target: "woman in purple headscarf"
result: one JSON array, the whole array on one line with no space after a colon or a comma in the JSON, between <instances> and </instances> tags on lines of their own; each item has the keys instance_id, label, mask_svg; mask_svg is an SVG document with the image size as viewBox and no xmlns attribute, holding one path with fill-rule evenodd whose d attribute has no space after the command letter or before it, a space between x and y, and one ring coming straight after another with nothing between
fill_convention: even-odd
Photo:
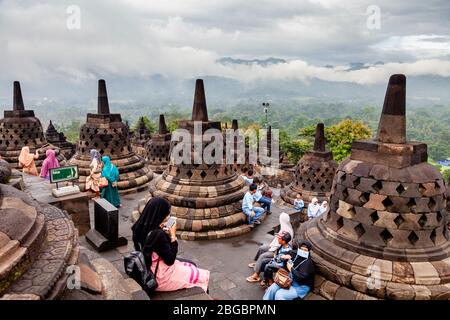
<instances>
[{"instance_id":1,"label":"woman in purple headscarf","mask_svg":"<svg viewBox=\"0 0 450 320\"><path fill-rule=\"evenodd\" d=\"M48 180L50 179L50 170L55 168L59 168L60 166L59 161L57 160L55 151L49 148L46 152L46 158L43 162L40 173L40 176Z\"/></svg>"},{"instance_id":2,"label":"woman in purple headscarf","mask_svg":"<svg viewBox=\"0 0 450 320\"><path fill-rule=\"evenodd\" d=\"M101 195L100 194L99 181L100 181L102 168L101 167L102 162L101 161L101 156L100 154L97 150L93 149L91 150L90 151L91 160L90 169L90 174L86 179L86 183L85 187L86 191L91 190L95 193L97 197Z\"/></svg>"}]
</instances>

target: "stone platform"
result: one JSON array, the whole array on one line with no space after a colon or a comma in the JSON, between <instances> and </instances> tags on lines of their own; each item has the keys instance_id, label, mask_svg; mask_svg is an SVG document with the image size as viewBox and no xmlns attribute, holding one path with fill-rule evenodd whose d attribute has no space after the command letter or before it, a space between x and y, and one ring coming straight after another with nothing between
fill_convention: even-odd
<instances>
[{"instance_id":1,"label":"stone platform","mask_svg":"<svg viewBox=\"0 0 450 320\"><path fill-rule=\"evenodd\" d=\"M84 235L90 228L89 210L89 198L87 192L82 192L75 194L57 198L52 195L51 190L57 187L45 179L26 174L23 174L24 184L26 193L30 194L32 198L41 203L49 204L67 212L71 218L79 232L80 235Z\"/></svg>"}]
</instances>

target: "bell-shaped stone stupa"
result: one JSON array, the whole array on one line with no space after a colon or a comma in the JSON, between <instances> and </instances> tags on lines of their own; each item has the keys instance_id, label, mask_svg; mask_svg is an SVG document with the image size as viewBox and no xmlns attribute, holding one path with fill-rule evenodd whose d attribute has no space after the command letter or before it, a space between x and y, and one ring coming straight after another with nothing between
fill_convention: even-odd
<instances>
[{"instance_id":1,"label":"bell-shaped stone stupa","mask_svg":"<svg viewBox=\"0 0 450 320\"><path fill-rule=\"evenodd\" d=\"M167 128L164 115L162 113L159 117L159 129L158 133L153 135L151 139L146 146L148 160L150 168L156 173L161 173L168 167L170 156L171 134Z\"/></svg>"},{"instance_id":2,"label":"bell-shaped stone stupa","mask_svg":"<svg viewBox=\"0 0 450 320\"><path fill-rule=\"evenodd\" d=\"M389 82L376 138L372 140L361 140L353 143L351 156L340 164L335 176L330 201L330 212L324 216L316 218L300 226L299 237L310 241L313 246L312 257L316 264L318 273L315 292L328 299L450 299L450 243L446 226L445 184L439 171L427 162L427 144L406 140L405 94L406 80L405 75L392 75Z\"/></svg>"},{"instance_id":3,"label":"bell-shaped stone stupa","mask_svg":"<svg viewBox=\"0 0 450 320\"><path fill-rule=\"evenodd\" d=\"M106 155L110 157L112 162L118 167L120 175L118 184L119 192L124 193L145 190L153 177L153 173L143 158L137 155L132 151L128 127L123 123L120 114L114 114L110 113L105 81L99 79L98 92L98 112L95 114L87 113L87 122L80 128L80 136L75 155L71 158L70 163L79 167L80 182L80 189L84 191L86 178L90 173L90 149L97 149L102 155Z\"/></svg>"},{"instance_id":4,"label":"bell-shaped stone stupa","mask_svg":"<svg viewBox=\"0 0 450 320\"><path fill-rule=\"evenodd\" d=\"M22 148L27 145L30 149L30 153L34 153L37 149L39 153L39 157L35 162L39 171L46 154L46 151L51 148L55 150L58 159L63 166L65 159L60 153L60 149L48 143L45 138L40 120L36 117L33 110L26 110L23 101L20 83L16 81L14 82L13 105L13 110L4 110L4 118L0 120L0 156L5 160L10 163L14 169L21 169L18 163L18 158Z\"/></svg>"},{"instance_id":5,"label":"bell-shaped stone stupa","mask_svg":"<svg viewBox=\"0 0 450 320\"><path fill-rule=\"evenodd\" d=\"M242 213L241 204L246 188L244 181L233 170L231 164L223 164L219 163L207 164L202 156L201 163L195 164L193 160L195 152L193 145L188 144L187 148L192 150L189 163L182 162L177 164L176 157L171 153L170 163L166 171L150 185L150 193L146 200L139 205L138 212L141 212L149 198L158 196L167 199L172 205L171 211L177 218L178 235L183 239L189 240L204 239L214 239L235 236L248 232L250 228L246 222L246 216ZM209 121L205 97L203 81L197 79L192 115L192 119L179 121L178 128L190 133L191 141L199 141L204 148L211 142L205 138L202 133L209 129L217 129L220 134L221 126L220 122ZM181 141L172 141L172 149L188 142L181 138ZM201 132L195 136L194 131L194 126L199 126ZM138 211L133 214L137 217Z\"/></svg>"},{"instance_id":6,"label":"bell-shaped stone stupa","mask_svg":"<svg viewBox=\"0 0 450 320\"><path fill-rule=\"evenodd\" d=\"M329 200L333 180L338 164L333 159L332 152L325 149L325 142L324 127L323 123L319 123L316 128L314 147L312 151L307 151L299 161L295 169L294 180L291 184L281 190L281 198L289 204L293 204L297 194L301 194L305 202L310 202L313 197L319 198L319 201Z\"/></svg>"}]
</instances>

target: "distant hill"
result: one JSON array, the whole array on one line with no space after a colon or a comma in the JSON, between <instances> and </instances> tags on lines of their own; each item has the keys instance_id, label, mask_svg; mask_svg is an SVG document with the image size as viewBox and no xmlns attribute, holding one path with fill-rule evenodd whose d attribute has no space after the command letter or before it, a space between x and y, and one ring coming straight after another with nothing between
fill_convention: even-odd
<instances>
[{"instance_id":1,"label":"distant hill","mask_svg":"<svg viewBox=\"0 0 450 320\"><path fill-rule=\"evenodd\" d=\"M254 64L259 65L265 67L271 65L285 63L287 63L287 61L283 59L275 58L271 57L263 60L257 59L246 60L244 59L236 59L229 57L225 57L217 60L215 61L217 62L224 65L234 64L245 65L252 65Z\"/></svg>"}]
</instances>

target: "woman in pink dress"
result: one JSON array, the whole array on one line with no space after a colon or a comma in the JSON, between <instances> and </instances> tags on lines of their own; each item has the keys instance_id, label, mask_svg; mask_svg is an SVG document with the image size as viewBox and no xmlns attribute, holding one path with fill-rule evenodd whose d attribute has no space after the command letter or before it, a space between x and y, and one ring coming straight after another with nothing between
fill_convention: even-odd
<instances>
[{"instance_id":1,"label":"woman in pink dress","mask_svg":"<svg viewBox=\"0 0 450 320\"><path fill-rule=\"evenodd\" d=\"M55 151L49 148L46 152L46 158L43 162L41 169L40 176L48 180L50 179L50 169L59 168L60 166L59 161L57 160Z\"/></svg>"},{"instance_id":2,"label":"woman in pink dress","mask_svg":"<svg viewBox=\"0 0 450 320\"><path fill-rule=\"evenodd\" d=\"M146 263L151 266L152 273L155 273L157 267L156 277L158 284L156 291L172 291L194 287L200 287L207 293L210 273L208 270L200 269L193 263L183 260L176 259L178 248L178 244L176 236L176 222L170 229L164 228L169 218L171 204L166 200L159 197L154 197L146 205L139 219L132 227L133 233L133 240L136 251L143 247L143 252L146 259Z\"/></svg>"}]
</instances>

